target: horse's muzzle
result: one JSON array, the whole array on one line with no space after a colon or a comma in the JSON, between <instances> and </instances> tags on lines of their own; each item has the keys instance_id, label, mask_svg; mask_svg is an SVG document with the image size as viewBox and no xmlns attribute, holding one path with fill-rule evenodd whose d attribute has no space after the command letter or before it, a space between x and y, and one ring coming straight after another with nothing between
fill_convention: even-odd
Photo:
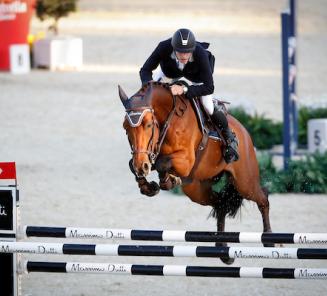
<instances>
[{"instance_id":1,"label":"horse's muzzle","mask_svg":"<svg viewBox=\"0 0 327 296\"><path fill-rule=\"evenodd\" d=\"M133 164L135 172L138 177L143 177L147 176L150 172L151 170L151 166L150 162L145 162L147 161L143 162L138 166L135 165L135 163Z\"/></svg>"}]
</instances>

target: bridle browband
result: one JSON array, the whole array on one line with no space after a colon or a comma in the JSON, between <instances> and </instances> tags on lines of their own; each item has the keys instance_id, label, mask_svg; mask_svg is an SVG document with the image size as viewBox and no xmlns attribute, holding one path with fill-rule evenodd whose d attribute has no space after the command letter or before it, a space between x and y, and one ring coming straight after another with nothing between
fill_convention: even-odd
<instances>
[{"instance_id":1,"label":"bridle browband","mask_svg":"<svg viewBox=\"0 0 327 296\"><path fill-rule=\"evenodd\" d=\"M176 96L173 95L173 106L167 117L165 121L162 129L160 130L159 124L154 115L154 110L152 107L148 106L133 108L126 109L126 117L131 127L137 127L141 124L144 117L147 112L151 112L152 116L152 132L151 137L147 146L147 150L139 150L134 148L129 140L132 155L136 154L145 153L148 155L151 164L154 164L160 152L163 143L170 125L171 121L176 110ZM159 130L159 135L157 143L154 143L155 125Z\"/></svg>"}]
</instances>

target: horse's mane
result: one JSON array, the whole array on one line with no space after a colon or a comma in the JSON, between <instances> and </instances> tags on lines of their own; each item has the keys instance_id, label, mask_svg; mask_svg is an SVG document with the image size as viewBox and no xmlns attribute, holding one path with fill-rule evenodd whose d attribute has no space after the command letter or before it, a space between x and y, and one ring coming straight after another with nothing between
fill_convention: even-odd
<instances>
[{"instance_id":1,"label":"horse's mane","mask_svg":"<svg viewBox=\"0 0 327 296\"><path fill-rule=\"evenodd\" d=\"M150 106L151 103L150 98L151 100L151 96L147 95L149 94L152 87L161 87L169 91L170 93L170 87L169 83L165 83L153 81L150 81L143 85L140 90L138 90L135 94L130 97L127 103L128 104L127 109L130 109L144 107Z\"/></svg>"},{"instance_id":2,"label":"horse's mane","mask_svg":"<svg viewBox=\"0 0 327 296\"><path fill-rule=\"evenodd\" d=\"M130 99L132 99L136 96L137 97L146 95L147 90L152 86L160 86L164 88L169 90L170 85L169 83L165 83L154 81L150 81L142 85L141 89L136 92Z\"/></svg>"}]
</instances>

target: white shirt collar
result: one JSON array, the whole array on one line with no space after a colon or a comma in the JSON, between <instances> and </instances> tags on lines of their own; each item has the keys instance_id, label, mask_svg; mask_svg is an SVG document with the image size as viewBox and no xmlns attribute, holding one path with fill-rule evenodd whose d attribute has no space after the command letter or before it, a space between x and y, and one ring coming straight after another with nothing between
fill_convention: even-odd
<instances>
[{"instance_id":1,"label":"white shirt collar","mask_svg":"<svg viewBox=\"0 0 327 296\"><path fill-rule=\"evenodd\" d=\"M170 57L176 61L177 65L180 70L183 70L186 64L184 64L180 62L179 61L175 53L175 51L173 51ZM192 54L188 62L192 62L194 61L193 54Z\"/></svg>"}]
</instances>

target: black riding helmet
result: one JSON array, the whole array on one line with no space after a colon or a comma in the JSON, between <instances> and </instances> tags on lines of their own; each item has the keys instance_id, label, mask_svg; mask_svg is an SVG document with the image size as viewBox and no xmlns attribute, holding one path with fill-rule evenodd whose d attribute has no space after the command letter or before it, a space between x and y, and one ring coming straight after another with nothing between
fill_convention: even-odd
<instances>
[{"instance_id":1,"label":"black riding helmet","mask_svg":"<svg viewBox=\"0 0 327 296\"><path fill-rule=\"evenodd\" d=\"M174 50L174 51L186 53L194 51L196 46L196 42L194 34L189 30L184 28L183 28L176 31L173 36L172 39L171 43Z\"/></svg>"}]
</instances>

